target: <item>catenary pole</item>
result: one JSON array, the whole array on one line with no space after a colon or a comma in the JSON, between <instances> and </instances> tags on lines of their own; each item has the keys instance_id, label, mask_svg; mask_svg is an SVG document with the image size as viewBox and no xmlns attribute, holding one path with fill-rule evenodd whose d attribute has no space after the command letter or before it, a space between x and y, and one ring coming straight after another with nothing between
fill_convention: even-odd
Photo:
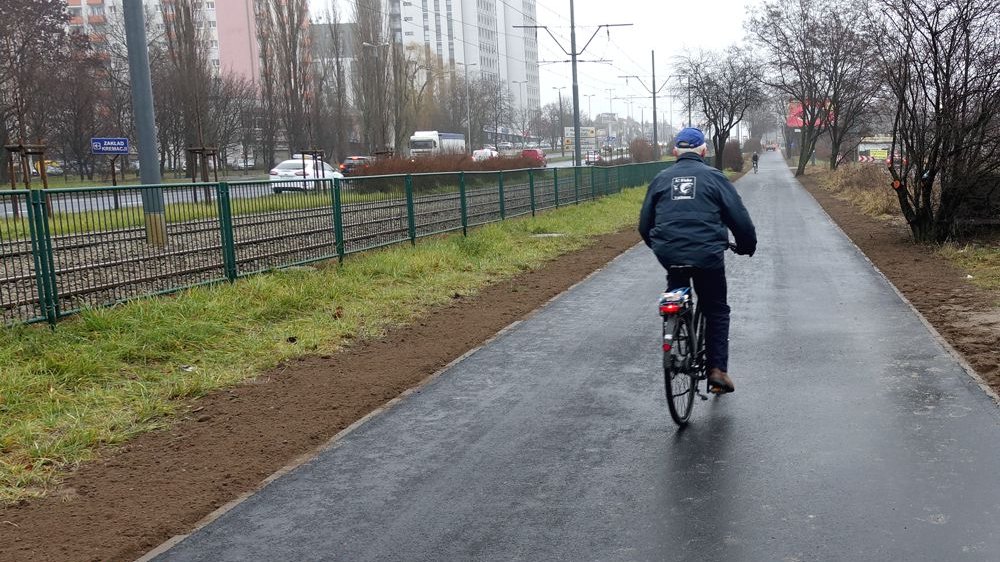
<instances>
[{"instance_id":1,"label":"catenary pole","mask_svg":"<svg viewBox=\"0 0 1000 562\"><path fill-rule=\"evenodd\" d=\"M162 184L157 153L155 119L142 0L124 0L123 7L133 106L138 144L141 183L145 185L158 185ZM165 246L167 237L162 188L143 188L141 195L146 224L147 241L153 245Z\"/></svg>"}]
</instances>

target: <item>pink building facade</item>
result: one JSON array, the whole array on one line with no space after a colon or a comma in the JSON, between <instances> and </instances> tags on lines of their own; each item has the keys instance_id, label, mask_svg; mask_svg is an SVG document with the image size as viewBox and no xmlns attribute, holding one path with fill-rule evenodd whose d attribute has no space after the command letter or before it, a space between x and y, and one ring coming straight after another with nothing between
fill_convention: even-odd
<instances>
[{"instance_id":1,"label":"pink building facade","mask_svg":"<svg viewBox=\"0 0 1000 562\"><path fill-rule=\"evenodd\" d=\"M259 46L256 32L254 0L215 0L219 49L219 57L220 67L223 72L232 72L256 83L259 76Z\"/></svg>"}]
</instances>

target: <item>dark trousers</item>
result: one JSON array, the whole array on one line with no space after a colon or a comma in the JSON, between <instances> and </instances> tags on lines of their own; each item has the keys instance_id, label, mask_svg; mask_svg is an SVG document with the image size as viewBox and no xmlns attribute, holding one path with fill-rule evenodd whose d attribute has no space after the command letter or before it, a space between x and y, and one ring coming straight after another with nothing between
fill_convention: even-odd
<instances>
[{"instance_id":1,"label":"dark trousers","mask_svg":"<svg viewBox=\"0 0 1000 562\"><path fill-rule=\"evenodd\" d=\"M667 273L668 291L687 286L693 287L697 296L697 305L706 319L706 362L708 368L716 367L724 371L728 371L728 346L730 315L730 308L727 303L727 285L724 267L709 269L685 267L681 268L668 268Z\"/></svg>"}]
</instances>

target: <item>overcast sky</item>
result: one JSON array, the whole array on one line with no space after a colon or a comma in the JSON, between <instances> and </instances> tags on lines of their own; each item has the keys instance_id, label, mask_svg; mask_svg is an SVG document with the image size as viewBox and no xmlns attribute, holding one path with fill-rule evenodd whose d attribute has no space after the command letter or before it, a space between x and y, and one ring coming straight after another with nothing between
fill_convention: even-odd
<instances>
[{"instance_id":1,"label":"overcast sky","mask_svg":"<svg viewBox=\"0 0 1000 562\"><path fill-rule=\"evenodd\" d=\"M651 97L633 80L618 79L619 75L640 75L649 86L650 50L656 50L657 80L662 83L671 70L673 57L688 49L720 49L742 41L745 34L743 27L747 0L700 0L692 2L640 0L574 0L578 48L590 37L596 25L607 23L632 23L630 27L610 28L610 40L606 30L602 29L580 59L612 59L612 64L587 63L578 65L581 111L588 112L588 102L593 114L609 111L611 106L617 114L628 113L624 100L614 100L610 106L608 88L613 88L612 97L645 96L632 104L633 118L640 119L640 106L645 106L645 120L651 120ZM550 26L569 51L569 0L537 0L537 15L540 25ZM541 95L543 104L557 100L557 91L552 87L567 86L562 92L564 105L569 103L572 82L571 65L567 64L544 64L540 66ZM539 60L562 60L567 58L544 31L539 31ZM670 99L658 97L658 112L667 113ZM682 120L679 104L674 104L675 119ZM585 94L595 95L589 101Z\"/></svg>"},{"instance_id":2,"label":"overcast sky","mask_svg":"<svg viewBox=\"0 0 1000 562\"><path fill-rule=\"evenodd\" d=\"M599 24L631 23L630 27L618 27L601 30L580 58L584 60L611 59L611 64L583 63L579 64L580 103L582 112L596 114L612 110L623 115L628 112L625 100L609 100L609 88L614 89L610 97L645 96L632 103L632 116L637 120L643 117L651 121L651 97L633 80L618 79L619 75L640 75L649 86L650 51L655 49L657 60L657 79L661 84L670 72L673 58L686 50L721 49L743 40L745 33L743 27L747 3L756 4L758 0L692 0L687 2L675 0L575 0L578 49L582 47ZM566 50L570 49L569 0L536 0L538 25L547 25ZM559 100L555 87L564 86L563 100L567 113L571 107L571 65L567 63L540 64L541 101L543 105ZM551 61L568 59L548 34L539 29L539 61ZM345 18L353 17L352 0L337 0ZM319 15L332 0L310 0L314 15ZM671 105L669 97L658 98L658 111L666 114ZM673 106L675 123L684 120L678 103ZM504 0L515 7L521 0Z\"/></svg>"}]
</instances>

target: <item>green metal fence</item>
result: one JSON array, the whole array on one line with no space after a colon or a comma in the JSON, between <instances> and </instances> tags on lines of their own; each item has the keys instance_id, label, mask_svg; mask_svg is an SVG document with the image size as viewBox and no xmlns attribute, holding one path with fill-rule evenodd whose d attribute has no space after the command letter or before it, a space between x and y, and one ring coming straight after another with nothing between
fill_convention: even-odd
<instances>
[{"instance_id":1,"label":"green metal fence","mask_svg":"<svg viewBox=\"0 0 1000 562\"><path fill-rule=\"evenodd\" d=\"M4 324L45 321L53 323L80 310L227 280L283 267L337 258L353 253L447 232L466 231L471 227L590 200L648 182L670 163L651 163L602 168L590 167L356 177L340 179L181 184L64 189L0 191L0 320ZM162 200L163 215L147 214L147 209L159 208L153 200Z\"/></svg>"}]
</instances>

